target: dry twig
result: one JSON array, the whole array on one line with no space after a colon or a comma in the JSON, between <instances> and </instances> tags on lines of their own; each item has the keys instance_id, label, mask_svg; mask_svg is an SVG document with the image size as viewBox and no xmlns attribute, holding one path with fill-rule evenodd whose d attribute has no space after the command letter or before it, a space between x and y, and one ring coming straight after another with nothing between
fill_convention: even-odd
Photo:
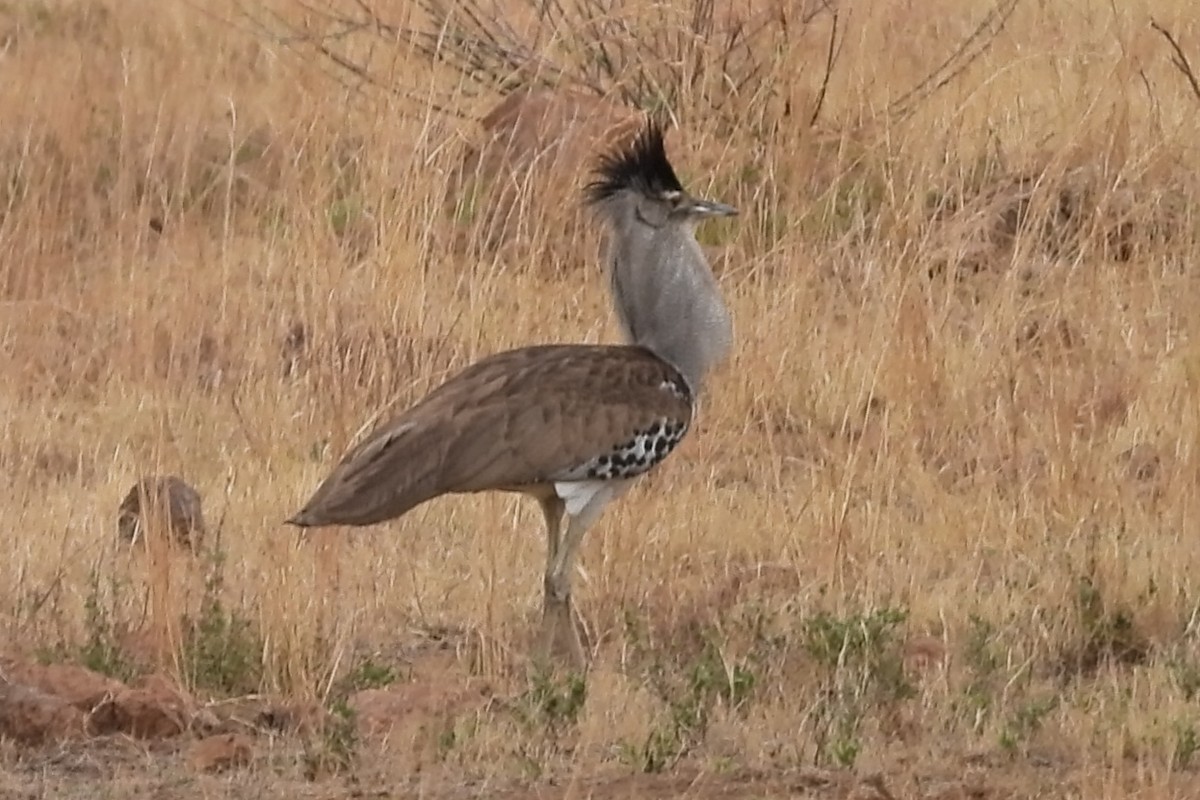
<instances>
[{"instance_id":1,"label":"dry twig","mask_svg":"<svg viewBox=\"0 0 1200 800\"><path fill-rule=\"evenodd\" d=\"M1173 65L1182 73L1189 83L1195 97L1200 101L1200 83L1187 57L1178 41L1170 31L1156 21L1152 19L1150 23L1151 27L1166 39L1173 52L1171 60Z\"/></svg>"},{"instance_id":2,"label":"dry twig","mask_svg":"<svg viewBox=\"0 0 1200 800\"><path fill-rule=\"evenodd\" d=\"M922 102L957 78L987 50L1006 26L1021 0L999 0L974 29L952 53L924 79L890 105L889 110L896 118L908 118Z\"/></svg>"},{"instance_id":3,"label":"dry twig","mask_svg":"<svg viewBox=\"0 0 1200 800\"><path fill-rule=\"evenodd\" d=\"M702 97L706 112L719 111L728 104L741 108L748 97L770 96L777 90L771 68L775 54L792 46L800 30L828 16L830 28L816 100L807 121L814 125L823 111L845 31L837 0L810 3L782 3L777 9L720 17L716 0L691 0L678 25L636 25L621 0L513 0L505 6L498 0L416 0L424 19L411 28L389 23L365 0L356 0L352 11L335 11L331 5L314 6L311 0L296 0L297 6L326 27L323 31L303 29L268 11L270 21L256 25L286 47L309 48L324 60L361 83L408 96L339 46L356 35L374 36L394 46L406 44L426 59L447 64L478 90L506 95L517 89L572 88L617 100L636 109L663 111L677 117L683 99ZM969 35L933 70L889 106L888 115L906 119L929 97L959 77L995 42L1021 0L998 0Z\"/></svg>"}]
</instances>

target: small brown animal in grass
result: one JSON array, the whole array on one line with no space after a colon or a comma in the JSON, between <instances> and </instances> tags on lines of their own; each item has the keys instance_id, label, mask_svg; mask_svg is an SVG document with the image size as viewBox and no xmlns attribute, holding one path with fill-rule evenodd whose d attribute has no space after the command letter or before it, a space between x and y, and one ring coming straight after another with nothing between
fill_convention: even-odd
<instances>
[{"instance_id":1,"label":"small brown animal in grass","mask_svg":"<svg viewBox=\"0 0 1200 800\"><path fill-rule=\"evenodd\" d=\"M131 487L118 509L117 527L120 538L131 544L139 543L147 526L153 529L162 525L172 540L194 550L199 547L206 532L200 494L177 476L151 476L143 478Z\"/></svg>"}]
</instances>

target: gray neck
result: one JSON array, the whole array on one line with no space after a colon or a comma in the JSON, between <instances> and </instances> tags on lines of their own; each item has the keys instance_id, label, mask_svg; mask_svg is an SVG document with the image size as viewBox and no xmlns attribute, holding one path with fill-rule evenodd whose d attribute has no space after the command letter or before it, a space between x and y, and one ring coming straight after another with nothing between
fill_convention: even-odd
<instances>
[{"instance_id":1,"label":"gray neck","mask_svg":"<svg viewBox=\"0 0 1200 800\"><path fill-rule=\"evenodd\" d=\"M732 322L708 263L694 235L694 223L668 223L661 228L650 227L631 213L613 214L611 208L607 216L610 224L608 257L613 301L628 342L646 348L680 371L695 395L700 393L706 373L727 355L732 343Z\"/></svg>"}]
</instances>

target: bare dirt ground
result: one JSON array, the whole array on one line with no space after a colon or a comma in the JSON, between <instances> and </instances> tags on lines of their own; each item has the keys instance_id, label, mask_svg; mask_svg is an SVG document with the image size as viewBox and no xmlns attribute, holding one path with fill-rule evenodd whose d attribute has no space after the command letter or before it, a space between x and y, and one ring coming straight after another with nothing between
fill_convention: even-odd
<instances>
[{"instance_id":1,"label":"bare dirt ground","mask_svg":"<svg viewBox=\"0 0 1200 800\"><path fill-rule=\"evenodd\" d=\"M248 698L201 706L156 676L131 689L88 670L6 662L0 728L6 738L0 792L6 798L242 798L368 798L372 797L481 798L698 798L796 798L861 800L1010 798L1143 796L1188 797L1200 789L1200 779L1178 774L1150 796L1138 791L1136 768L1089 767L1033 751L1017 759L983 752L891 752L888 761L849 769L809 766L754 768L703 759L683 759L661 774L639 774L611 767L596 769L573 765L569 754L560 758L551 773L531 778L467 773L443 759L422 759L417 752L435 744L427 732L442 727L448 718L492 714L504 701L491 687L458 668L453 654L437 647L412 664L409 678L387 688L364 690L351 695L349 705L356 710L357 754L351 770L322 773L320 748L321 706ZM20 719L13 712L18 704L26 710Z\"/></svg>"}]
</instances>

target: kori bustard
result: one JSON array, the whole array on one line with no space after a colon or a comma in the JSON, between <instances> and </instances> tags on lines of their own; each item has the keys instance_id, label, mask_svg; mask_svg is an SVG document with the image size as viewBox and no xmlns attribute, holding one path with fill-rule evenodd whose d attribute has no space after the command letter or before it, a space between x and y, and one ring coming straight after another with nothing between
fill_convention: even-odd
<instances>
[{"instance_id":1,"label":"kori bustard","mask_svg":"<svg viewBox=\"0 0 1200 800\"><path fill-rule=\"evenodd\" d=\"M540 656L563 649L578 668L588 664L571 600L571 578L576 554L586 530L631 481L662 463L687 433L705 375L730 350L732 323L708 263L693 233L705 218L737 214L732 206L696 198L684 190L666 155L662 128L651 120L630 145L602 156L585 196L607 226L607 258L613 302L628 343L623 345L540 345L499 352L465 368L349 451L289 523L297 526L370 525L399 517L421 503L445 494L502 491L525 493L539 500L548 537Z\"/></svg>"}]
</instances>

